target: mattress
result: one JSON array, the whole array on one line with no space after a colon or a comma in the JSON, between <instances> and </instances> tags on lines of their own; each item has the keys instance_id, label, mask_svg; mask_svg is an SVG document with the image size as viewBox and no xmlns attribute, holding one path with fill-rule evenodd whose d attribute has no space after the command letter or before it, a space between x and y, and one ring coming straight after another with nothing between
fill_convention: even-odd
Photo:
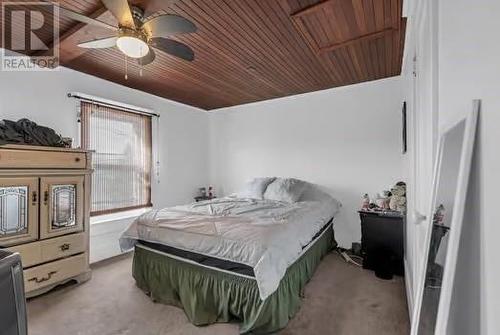
<instances>
[{"instance_id":1,"label":"mattress","mask_svg":"<svg viewBox=\"0 0 500 335\"><path fill-rule=\"evenodd\" d=\"M321 201L307 199L291 204L277 201L234 198L228 197L183 206L179 206L148 212L139 217L122 235L120 242L122 249L131 249L138 242L157 248L163 248L168 253L182 253L182 257L198 260L212 264L223 262L225 267L254 277L259 287L261 299L265 299L276 290L287 269L300 255L302 251L326 225L340 208L339 203L326 198Z\"/></svg>"},{"instance_id":2,"label":"mattress","mask_svg":"<svg viewBox=\"0 0 500 335\"><path fill-rule=\"evenodd\" d=\"M235 274L244 275L250 277L255 277L253 268L245 264L210 256L194 252L184 250L162 244L139 240L139 245L144 246L152 250L154 250L199 264L203 266L222 270L234 273ZM313 238L308 244L303 247L303 250L307 249L311 244L315 242L330 225L333 221L333 217Z\"/></svg>"}]
</instances>

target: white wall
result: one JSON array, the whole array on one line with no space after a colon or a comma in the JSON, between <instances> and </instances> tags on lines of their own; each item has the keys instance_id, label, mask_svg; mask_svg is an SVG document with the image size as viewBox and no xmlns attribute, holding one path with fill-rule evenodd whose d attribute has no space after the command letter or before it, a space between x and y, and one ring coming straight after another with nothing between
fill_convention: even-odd
<instances>
[{"instance_id":1,"label":"white wall","mask_svg":"<svg viewBox=\"0 0 500 335\"><path fill-rule=\"evenodd\" d=\"M472 109L472 99L479 98L483 100L475 155L462 241L461 242L453 312L449 334L500 334L500 268L499 263L500 245L497 240L500 235L500 226L498 222L498 191L500 187L500 157L498 150L500 139L500 41L498 37L500 30L500 2L496 0L441 0L439 10L439 38L440 48L439 81L439 122L442 129Z\"/></svg>"},{"instance_id":2,"label":"white wall","mask_svg":"<svg viewBox=\"0 0 500 335\"><path fill-rule=\"evenodd\" d=\"M440 0L436 12L438 25L432 28L438 39L438 59L435 71L438 86L433 88L433 95L437 95L438 108L433 111L438 119L439 135L446 128L472 109L472 100L478 98L483 100L478 129L478 133L466 206L464 223L459 250L457 269L449 323L448 334L457 335L479 334L486 335L500 334L500 268L498 258L500 247L498 240L500 233L496 212L498 199L500 160L498 153L500 116L500 44L497 39L500 28L500 2L495 0ZM413 40L406 43L406 49L416 48L423 41ZM410 1L414 3L424 2L435 3L432 0ZM409 61L413 55L407 53L405 61ZM411 90L406 93L409 98L412 94Z\"/></svg>"},{"instance_id":3,"label":"white wall","mask_svg":"<svg viewBox=\"0 0 500 335\"><path fill-rule=\"evenodd\" d=\"M0 119L11 119L28 118L40 124L53 128L64 136L77 138L78 130L76 100L67 97L67 93L76 91L142 107L151 109L160 114L159 135L159 152L161 164L160 181L154 180L152 187L152 200L156 208L190 202L200 186L206 185L208 180L208 117L205 111L158 97L68 69L63 68L59 71L45 72L0 72ZM123 223L115 228L121 231ZM92 235L98 228L94 227L91 231ZM94 250L103 249L99 244ZM115 244L112 250L118 250ZM105 231L109 232L108 226Z\"/></svg>"},{"instance_id":4,"label":"white wall","mask_svg":"<svg viewBox=\"0 0 500 335\"><path fill-rule=\"evenodd\" d=\"M248 179L255 176L287 176L300 178L323 186L345 206L336 220L336 237L342 246L350 248L351 242L360 240L360 224L357 212L363 193L374 194L390 187L402 177L401 130L402 85L399 77L367 83L217 110L210 113L212 180L218 192L227 194L237 190Z\"/></svg>"}]
</instances>

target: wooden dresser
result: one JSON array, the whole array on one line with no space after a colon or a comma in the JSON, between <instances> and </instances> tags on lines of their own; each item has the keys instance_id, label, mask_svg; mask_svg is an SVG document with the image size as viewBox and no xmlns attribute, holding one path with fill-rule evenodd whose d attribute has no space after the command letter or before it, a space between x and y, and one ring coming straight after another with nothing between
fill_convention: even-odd
<instances>
[{"instance_id":1,"label":"wooden dresser","mask_svg":"<svg viewBox=\"0 0 500 335\"><path fill-rule=\"evenodd\" d=\"M0 248L5 248L20 253L24 270L25 291L28 298L45 292L58 285L73 279L80 282L90 279L89 256L89 231L91 160L91 154L84 150L16 145L0 145Z\"/></svg>"}]
</instances>

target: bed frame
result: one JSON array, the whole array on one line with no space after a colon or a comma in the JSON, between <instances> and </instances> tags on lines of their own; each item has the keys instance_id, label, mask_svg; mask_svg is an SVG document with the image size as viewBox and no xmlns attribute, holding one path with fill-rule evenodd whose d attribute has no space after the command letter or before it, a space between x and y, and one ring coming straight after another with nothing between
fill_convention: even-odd
<instances>
[{"instance_id":1,"label":"bed frame","mask_svg":"<svg viewBox=\"0 0 500 335\"><path fill-rule=\"evenodd\" d=\"M155 301L183 308L190 322L198 326L212 324L218 322L240 322L240 333L264 334L274 332L285 327L289 321L300 308L301 296L306 283L311 279L315 270L324 256L337 245L334 238L333 224L331 220L327 226L302 252L300 256L287 270L277 290L265 300L261 300L257 283L254 277L204 265L197 262L148 247L139 243L136 245L133 263L133 275L137 285Z\"/></svg>"}]
</instances>

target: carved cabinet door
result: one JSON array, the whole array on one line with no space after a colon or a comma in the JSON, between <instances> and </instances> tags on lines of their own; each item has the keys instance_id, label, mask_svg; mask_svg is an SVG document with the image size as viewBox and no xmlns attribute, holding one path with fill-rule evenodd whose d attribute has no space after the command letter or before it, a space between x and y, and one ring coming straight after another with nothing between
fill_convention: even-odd
<instances>
[{"instance_id":1,"label":"carved cabinet door","mask_svg":"<svg viewBox=\"0 0 500 335\"><path fill-rule=\"evenodd\" d=\"M40 222L40 231L41 239L67 234L73 232L78 232L83 230L84 181L84 176L62 176L60 177L42 177L40 183L41 196L40 213L41 217Z\"/></svg>"},{"instance_id":2,"label":"carved cabinet door","mask_svg":"<svg viewBox=\"0 0 500 335\"><path fill-rule=\"evenodd\" d=\"M34 177L17 177L15 178L0 178L0 246L3 247L17 244L24 243L38 239L38 212L39 192L38 178Z\"/></svg>"}]
</instances>

